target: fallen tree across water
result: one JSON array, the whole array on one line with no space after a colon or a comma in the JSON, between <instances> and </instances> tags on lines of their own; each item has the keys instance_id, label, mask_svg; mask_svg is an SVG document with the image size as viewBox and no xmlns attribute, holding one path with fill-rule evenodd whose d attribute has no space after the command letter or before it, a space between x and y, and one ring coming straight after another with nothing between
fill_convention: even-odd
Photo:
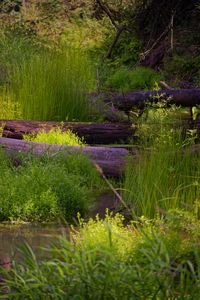
<instances>
[{"instance_id":1,"label":"fallen tree across water","mask_svg":"<svg viewBox=\"0 0 200 300\"><path fill-rule=\"evenodd\" d=\"M17 139L23 139L23 134L35 134L42 131L48 132L52 129L59 128L63 131L71 130L72 132L76 133L79 137L83 138L86 143L91 144L109 144L123 141L126 142L128 138L133 137L136 130L131 124L125 123L104 123L100 124L90 123L84 123L62 122L62 123L51 121L36 121L14 120L0 120L0 125L3 129L2 137L5 137Z\"/></svg>"},{"instance_id":2,"label":"fallen tree across water","mask_svg":"<svg viewBox=\"0 0 200 300\"><path fill-rule=\"evenodd\" d=\"M123 174L125 167L127 158L129 153L128 150L121 148L97 147L81 147L75 146L57 145L40 143L30 142L20 140L5 138L0 138L0 144L5 152L5 153L14 158L18 157L19 153L30 153L37 156L40 156L46 153L51 156L54 156L60 153L74 153L78 155L81 154L86 155L94 164L99 165L103 172L106 176L119 177Z\"/></svg>"},{"instance_id":3,"label":"fallen tree across water","mask_svg":"<svg viewBox=\"0 0 200 300\"><path fill-rule=\"evenodd\" d=\"M178 90L172 89L165 89L167 90L149 91L138 92L114 93L93 93L89 95L94 103L100 99L107 103L109 103L120 110L127 112L131 110L135 107L143 108L148 102L156 103L163 100L170 104L174 104L178 106L188 107L192 107L200 104L200 89L182 89Z\"/></svg>"}]
</instances>

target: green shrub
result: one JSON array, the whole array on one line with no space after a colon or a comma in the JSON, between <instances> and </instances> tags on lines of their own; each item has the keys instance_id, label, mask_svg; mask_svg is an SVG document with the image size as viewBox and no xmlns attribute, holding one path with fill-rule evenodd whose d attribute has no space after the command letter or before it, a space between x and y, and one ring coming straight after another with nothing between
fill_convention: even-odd
<instances>
[{"instance_id":1,"label":"green shrub","mask_svg":"<svg viewBox=\"0 0 200 300\"><path fill-rule=\"evenodd\" d=\"M84 146L84 142L75 134L69 130L65 132L63 132L61 128L55 128L57 129L52 129L48 132L42 131L38 133L35 135L24 135L24 139L28 141L38 142L50 144L63 144L71 146Z\"/></svg>"},{"instance_id":2,"label":"green shrub","mask_svg":"<svg viewBox=\"0 0 200 300\"><path fill-rule=\"evenodd\" d=\"M200 276L200 258L199 247L194 246L199 235L199 222L184 216L184 212L170 212L165 221L153 221L141 219L137 227L132 226L124 227L122 217L118 215L113 218L108 215L104 221L97 219L82 224L79 231L71 234L71 239L62 238L59 246L53 247L51 258L48 254L46 259L39 262L29 246L25 245L23 251L24 256L22 263L13 263L13 268L9 271L2 270L4 282L1 287L5 292L5 287L9 288L8 299L52 299L52 294L54 299L111 299L115 300L122 299L128 300L141 299L198 299L200 292L199 284ZM193 225L196 233L185 234L186 223L183 227L180 222L180 231L174 232L173 227L177 222L176 214L178 217L180 213L185 221Z\"/></svg>"},{"instance_id":3,"label":"green shrub","mask_svg":"<svg viewBox=\"0 0 200 300\"><path fill-rule=\"evenodd\" d=\"M18 167L13 167L12 163L1 153L0 162L1 167L0 182L0 221L10 220L33 221L53 221L61 217L71 222L76 216L79 211L83 216L92 204L95 196L94 190L102 185L100 178L95 169L85 157L78 155L67 154L56 157L30 158L23 157L21 163ZM12 181L12 185L7 183ZM16 161L18 164L19 157Z\"/></svg>"},{"instance_id":4,"label":"green shrub","mask_svg":"<svg viewBox=\"0 0 200 300\"><path fill-rule=\"evenodd\" d=\"M156 85L154 84L162 78L159 74L152 70L147 68L140 67L134 68L136 69L131 70L125 67L122 67L114 72L107 81L106 85L112 89L118 91L125 91L123 92L129 91L151 89Z\"/></svg>"}]
</instances>

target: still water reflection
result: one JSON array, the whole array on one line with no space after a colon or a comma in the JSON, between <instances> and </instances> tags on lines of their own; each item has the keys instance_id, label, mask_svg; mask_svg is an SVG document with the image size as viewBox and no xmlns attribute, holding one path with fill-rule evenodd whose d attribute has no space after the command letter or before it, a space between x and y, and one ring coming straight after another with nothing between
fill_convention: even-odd
<instances>
[{"instance_id":1,"label":"still water reflection","mask_svg":"<svg viewBox=\"0 0 200 300\"><path fill-rule=\"evenodd\" d=\"M47 248L56 243L61 235L67 234L68 230L67 228L56 225L42 225L26 224L21 225L0 225L0 262L5 262L14 259L12 258L18 259L20 256L19 247L26 241L32 248L36 254L36 255L40 257L44 255L44 251L40 250L43 247Z\"/></svg>"}]
</instances>

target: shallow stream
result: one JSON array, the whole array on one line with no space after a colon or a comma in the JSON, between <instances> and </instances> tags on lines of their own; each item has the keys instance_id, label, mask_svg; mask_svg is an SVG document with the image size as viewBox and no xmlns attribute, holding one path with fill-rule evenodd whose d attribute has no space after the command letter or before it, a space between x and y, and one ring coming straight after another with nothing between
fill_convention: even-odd
<instances>
[{"instance_id":1,"label":"shallow stream","mask_svg":"<svg viewBox=\"0 0 200 300\"><path fill-rule=\"evenodd\" d=\"M30 223L17 225L7 224L0 224L0 263L1 265L5 263L10 262L14 259L18 260L22 257L19 250L25 242L29 244L34 251L34 252L39 259L47 256L47 251L42 250L42 248L49 248L53 244L58 243L59 237L69 235L69 228L67 225L51 224L46 225L42 224L34 224ZM115 196L111 191L107 191L101 194L97 200L96 205L91 213L90 217L95 217L98 212L99 217L104 218L107 207L111 212L116 205L117 205L117 201Z\"/></svg>"},{"instance_id":2,"label":"shallow stream","mask_svg":"<svg viewBox=\"0 0 200 300\"><path fill-rule=\"evenodd\" d=\"M20 259L20 253L19 249L26 241L30 245L38 257L40 258L44 255L46 255L46 252L42 251L42 248L47 248L52 245L56 243L61 235L68 234L69 230L67 227L61 226L55 224L49 225L24 224L22 225L0 225L0 263L5 264L14 259Z\"/></svg>"}]
</instances>

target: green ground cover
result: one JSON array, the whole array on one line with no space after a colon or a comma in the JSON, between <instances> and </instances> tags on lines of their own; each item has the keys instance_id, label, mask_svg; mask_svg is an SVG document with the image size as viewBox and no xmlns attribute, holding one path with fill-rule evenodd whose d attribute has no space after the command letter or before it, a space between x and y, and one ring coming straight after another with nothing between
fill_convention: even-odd
<instances>
[{"instance_id":1,"label":"green ground cover","mask_svg":"<svg viewBox=\"0 0 200 300\"><path fill-rule=\"evenodd\" d=\"M56 221L60 218L64 219L68 222L75 220L78 212L82 215L86 215L90 207L94 204L96 192L102 187L102 182L96 170L86 158L80 155L67 154L54 157L48 157L48 154L42 158L27 157L19 158L14 161L15 165L0 151L0 162L1 167L0 182L0 221L30 221L41 222Z\"/></svg>"},{"instance_id":2,"label":"green ground cover","mask_svg":"<svg viewBox=\"0 0 200 300\"><path fill-rule=\"evenodd\" d=\"M200 275L200 258L199 247L195 246L199 238L199 221L184 211L170 211L164 219L151 221L144 218L126 228L123 224L123 218L119 215L112 217L108 215L105 220L91 220L87 223L80 222L79 232L72 232L70 238L64 237L60 240L60 244L47 251L51 253L51 258L39 262L29 246L25 245L22 251L24 259L22 263L15 263L10 271L2 270L5 280L1 288L3 292L7 291L10 299L100 299L125 299L129 300L140 299L198 299L200 291L199 285Z\"/></svg>"}]
</instances>

